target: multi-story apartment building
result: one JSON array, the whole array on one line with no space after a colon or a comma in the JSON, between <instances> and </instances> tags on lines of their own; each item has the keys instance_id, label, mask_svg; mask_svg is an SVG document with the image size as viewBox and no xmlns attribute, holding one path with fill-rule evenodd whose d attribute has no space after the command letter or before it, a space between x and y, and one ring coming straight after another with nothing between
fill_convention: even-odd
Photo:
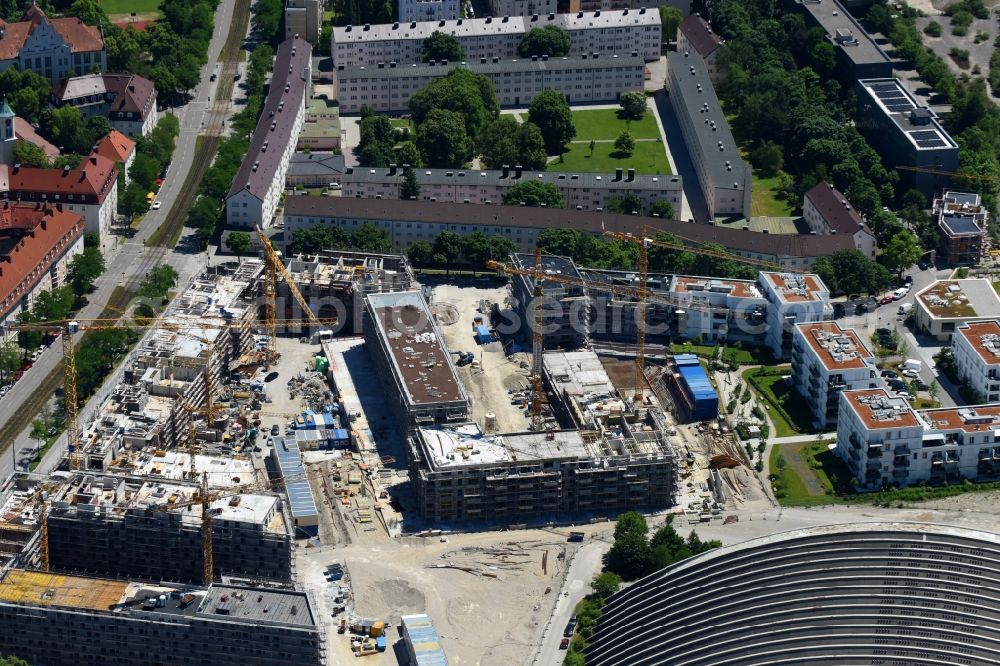
<instances>
[{"instance_id":1,"label":"multi-story apartment building","mask_svg":"<svg viewBox=\"0 0 1000 666\"><path fill-rule=\"evenodd\" d=\"M124 178L124 184L130 183L128 174L135 159L136 153L136 142L126 136L117 130L113 129L96 143L92 150L91 155L99 155L117 165Z\"/></svg>"},{"instance_id":2,"label":"multi-story apartment building","mask_svg":"<svg viewBox=\"0 0 1000 666\"><path fill-rule=\"evenodd\" d=\"M111 228L117 214L117 179L119 171L114 162L104 156L93 154L82 160L76 168L54 169L0 165L0 195L4 200L47 205L60 205L62 209L78 215L84 220L85 231L99 234L102 250L106 255L113 247ZM5 142L9 127L3 127Z\"/></svg>"},{"instance_id":3,"label":"multi-story apartment building","mask_svg":"<svg viewBox=\"0 0 1000 666\"><path fill-rule=\"evenodd\" d=\"M84 116L102 115L107 117L112 127L127 135L146 136L155 126L159 118L156 103L157 92L151 80L133 74L90 74L64 79L53 92L56 102L61 105L68 105L78 108Z\"/></svg>"},{"instance_id":4,"label":"multi-story apartment building","mask_svg":"<svg viewBox=\"0 0 1000 666\"><path fill-rule=\"evenodd\" d=\"M581 286L564 284L554 280L546 280L540 285L542 289L541 303L537 303L534 296L535 280L529 276L517 275L512 277L512 292L515 302L514 309L520 319L520 323L533 331L537 307L541 308L537 314L541 319L545 335L544 342L546 348L555 348L574 349L579 347L589 338L590 306L587 289ZM577 278L581 277L573 261L566 257L542 255L542 268L547 275ZM535 267L535 257L530 254L517 254L510 258L512 266L529 270Z\"/></svg>"},{"instance_id":5,"label":"multi-story apartment building","mask_svg":"<svg viewBox=\"0 0 1000 666\"><path fill-rule=\"evenodd\" d=\"M607 207L609 199L627 194L635 194L646 207L657 201L669 201L676 211L680 210L682 191L681 177L636 174L634 169L617 168L614 174L571 173L525 171L519 166L505 166L501 170L479 171L472 170L416 169L415 174L420 190L419 199L428 201L481 204L501 204L508 189L520 183L529 182L549 183L559 188L563 195L565 208L579 210L601 210ZM399 199L400 187L403 181L403 169L392 163L388 168L348 168L340 180L342 197L385 199Z\"/></svg>"},{"instance_id":6,"label":"multi-story apartment building","mask_svg":"<svg viewBox=\"0 0 1000 666\"><path fill-rule=\"evenodd\" d=\"M536 27L554 26L568 30L571 40L570 55L628 53L635 51L646 61L657 60L660 54L661 24L659 13L654 10L639 9L603 12L522 16L511 16L419 22L337 27L333 30L331 52L335 66L375 66L379 63L407 66L421 61L423 41L436 31L454 36L461 43L467 62L474 62L484 58L512 59L518 57L517 48L524 34Z\"/></svg>"},{"instance_id":7,"label":"multi-story apartment building","mask_svg":"<svg viewBox=\"0 0 1000 666\"><path fill-rule=\"evenodd\" d=\"M490 0L489 3L493 17L514 16L530 17L534 15L545 15L559 11L557 0ZM580 11L578 8L573 11Z\"/></svg>"},{"instance_id":8,"label":"multi-story apartment building","mask_svg":"<svg viewBox=\"0 0 1000 666\"><path fill-rule=\"evenodd\" d=\"M691 14L684 19L678 27L676 52L683 53L692 51L697 53L704 60L710 80L716 85L721 77L721 72L717 65L717 57L724 40L712 30L711 26L707 21L697 14Z\"/></svg>"},{"instance_id":9,"label":"multi-story apartment building","mask_svg":"<svg viewBox=\"0 0 1000 666\"><path fill-rule=\"evenodd\" d=\"M539 92L554 90L564 95L571 104L617 101L624 92L643 89L645 64L634 50L630 55L605 55L595 54L556 58L533 56L529 59L508 60L480 58L479 62L457 63L442 62L399 66L394 63L380 63L374 67L338 65L334 75L334 89L342 113L358 113L364 105L383 113L405 112L413 95L434 80L444 77L454 68L461 67L488 78L491 82L501 106L526 107Z\"/></svg>"},{"instance_id":10,"label":"multi-story apartment building","mask_svg":"<svg viewBox=\"0 0 1000 666\"><path fill-rule=\"evenodd\" d=\"M379 200L338 197L290 196L284 201L285 241L290 243L294 230L319 225L339 226L349 231L369 223L389 233L394 250L404 251L417 240L432 242L442 230L461 234L479 232L489 235L502 235L512 240L520 252L533 252L540 231L549 228L577 229L599 236L610 230L642 235L650 218L610 213L514 206L456 205L444 202ZM686 223L663 219L656 221L656 229L683 237L694 244L716 243L734 254L752 259L767 261L791 270L807 270L816 258L839 250L854 247L851 239L843 236L779 235L756 233L729 227Z\"/></svg>"},{"instance_id":11,"label":"multi-story apartment building","mask_svg":"<svg viewBox=\"0 0 1000 666\"><path fill-rule=\"evenodd\" d=\"M793 333L795 324L832 320L833 311L828 288L816 274L787 274L761 271L758 281L768 303L767 312L767 330L765 341L777 358L788 358L792 351Z\"/></svg>"},{"instance_id":12,"label":"multi-story apartment building","mask_svg":"<svg viewBox=\"0 0 1000 666\"><path fill-rule=\"evenodd\" d=\"M921 106L900 81L891 78L860 79L856 88L857 100L856 125L889 167L906 166L924 167L940 171L956 171L958 167L958 147L930 108ZM941 174L901 171L902 179L929 196L949 183L949 177Z\"/></svg>"},{"instance_id":13,"label":"multi-story apartment building","mask_svg":"<svg viewBox=\"0 0 1000 666\"><path fill-rule=\"evenodd\" d=\"M984 249L987 230L988 210L981 204L980 194L945 191L940 198L936 198L933 203L933 208L938 220L938 227L940 240L938 257L948 264L975 265L981 260Z\"/></svg>"},{"instance_id":14,"label":"multi-story apartment building","mask_svg":"<svg viewBox=\"0 0 1000 666\"><path fill-rule=\"evenodd\" d=\"M320 0L285 0L284 14L285 38L290 39L298 36L315 46L318 42L321 34L324 3Z\"/></svg>"},{"instance_id":15,"label":"multi-story apartment building","mask_svg":"<svg viewBox=\"0 0 1000 666\"><path fill-rule=\"evenodd\" d=\"M268 227L271 223L285 185L285 177L291 157L296 147L296 140L304 122L306 101L311 97L311 45L303 39L294 37L283 42L277 49L269 92L246 154L226 199L226 216L228 225L252 228L257 225Z\"/></svg>"},{"instance_id":16,"label":"multi-story apartment building","mask_svg":"<svg viewBox=\"0 0 1000 666\"><path fill-rule=\"evenodd\" d=\"M792 382L811 410L817 428L824 429L836 423L840 405L839 393L845 390L878 388L875 358L856 331L852 329L842 329L836 321L797 324L794 328L792 359Z\"/></svg>"},{"instance_id":17,"label":"multi-story apartment building","mask_svg":"<svg viewBox=\"0 0 1000 666\"><path fill-rule=\"evenodd\" d=\"M670 53L667 57L667 85L669 96L709 210L709 217L749 217L751 213L751 170L742 159L716 94L704 60L696 52L689 51L682 53Z\"/></svg>"},{"instance_id":18,"label":"multi-story apartment building","mask_svg":"<svg viewBox=\"0 0 1000 666\"><path fill-rule=\"evenodd\" d=\"M954 280L939 280L918 292L914 300L913 314L916 328L942 342L949 342L958 327L968 323L995 320L1000 312L1000 298L989 280L981 278L970 278Z\"/></svg>"},{"instance_id":19,"label":"multi-story apartment building","mask_svg":"<svg viewBox=\"0 0 1000 666\"><path fill-rule=\"evenodd\" d=\"M959 377L988 403L1000 402L1000 321L996 320L962 324L958 327L952 340L955 361Z\"/></svg>"},{"instance_id":20,"label":"multi-story apartment building","mask_svg":"<svg viewBox=\"0 0 1000 666\"><path fill-rule=\"evenodd\" d=\"M65 285L70 261L83 251L84 224L80 216L66 210L60 205L12 203L4 200L0 205L0 305L0 321L5 331L9 331L6 324L15 322L19 313L32 308L39 293Z\"/></svg>"},{"instance_id":21,"label":"multi-story apartment building","mask_svg":"<svg viewBox=\"0 0 1000 666\"><path fill-rule=\"evenodd\" d=\"M455 20L461 18L461 0L398 0L398 18L400 22Z\"/></svg>"},{"instance_id":22,"label":"multi-story apartment building","mask_svg":"<svg viewBox=\"0 0 1000 666\"><path fill-rule=\"evenodd\" d=\"M910 485L922 482L935 483L994 478L1000 469L1000 405L995 404L916 411L905 400L890 397L884 389L841 392L841 406L838 423L837 453L849 466L860 488L873 489L888 485Z\"/></svg>"},{"instance_id":23,"label":"multi-story apartment building","mask_svg":"<svg viewBox=\"0 0 1000 666\"><path fill-rule=\"evenodd\" d=\"M686 276L674 276L670 283L670 294L683 302L709 305L716 309L689 307L676 309L676 336L687 339L699 338L706 344L740 341L760 344L766 331L767 323L767 300L759 285L753 281Z\"/></svg>"},{"instance_id":24,"label":"multi-story apartment building","mask_svg":"<svg viewBox=\"0 0 1000 666\"><path fill-rule=\"evenodd\" d=\"M803 8L808 25L820 27L835 48L838 70L841 78L852 83L857 79L892 77L892 63L889 57L844 6L837 0L794 0L795 3Z\"/></svg>"},{"instance_id":25,"label":"multi-story apartment building","mask_svg":"<svg viewBox=\"0 0 1000 666\"><path fill-rule=\"evenodd\" d=\"M855 248L874 260L877 245L875 236L860 214L841 193L830 184L824 181L815 186L804 194L803 209L803 217L811 232L819 235L836 234L848 236L854 241Z\"/></svg>"},{"instance_id":26,"label":"multi-story apartment building","mask_svg":"<svg viewBox=\"0 0 1000 666\"><path fill-rule=\"evenodd\" d=\"M75 16L50 19L40 7L32 1L19 22L4 23L0 29L0 71L13 67L34 72L56 83L66 77L91 71L95 67L103 71L107 66L103 32L99 26L88 25Z\"/></svg>"}]
</instances>

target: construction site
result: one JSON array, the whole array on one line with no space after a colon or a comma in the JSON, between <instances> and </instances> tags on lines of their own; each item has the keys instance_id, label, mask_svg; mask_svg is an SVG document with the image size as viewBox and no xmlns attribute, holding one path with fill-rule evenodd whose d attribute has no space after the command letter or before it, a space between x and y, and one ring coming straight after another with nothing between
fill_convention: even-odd
<instances>
[{"instance_id":1,"label":"construction site","mask_svg":"<svg viewBox=\"0 0 1000 666\"><path fill-rule=\"evenodd\" d=\"M404 257L343 252L285 259L268 250L264 259L212 266L179 289L160 316L132 320L145 334L119 365L105 400L84 419L67 406L68 446L63 468L47 477L25 474L17 478L0 514L0 615L16 616L26 605L51 628L106 626L110 641L137 619L141 634L177 620L219 639L186 652L180 663L235 663L236 654L255 654L247 633L271 633L269 648L289 663L339 663L342 656L369 655L378 663L394 663L395 640L414 650L413 638L389 631L406 615L427 613L436 630L414 619L413 632L463 661L520 662L552 607L568 552L570 528L594 530L626 509L679 511L693 521L710 521L747 496L745 485L756 481L731 434L715 419L689 425L674 386L677 367L645 361L645 325L634 326L635 346L622 358L596 353L590 329L576 330L573 318L544 320L544 311L521 302L544 294L573 301L581 322L593 321L592 295L609 294L642 323L647 308L667 318L681 308L722 308L647 288L647 277L587 276L565 259L521 256L510 264L492 263L497 279L417 281ZM32 629L0 640L0 652L39 656L37 663L62 662ZM62 325L66 333L99 329L108 322L77 321ZM108 591L100 600L78 598L87 585ZM479 636L454 640L471 623L484 627ZM226 647L229 636L244 636L242 649ZM67 397L75 391L68 354ZM173 629L157 634L157 641L177 640ZM136 663L93 660L83 652L82 663ZM96 640L86 650L108 648Z\"/></svg>"}]
</instances>

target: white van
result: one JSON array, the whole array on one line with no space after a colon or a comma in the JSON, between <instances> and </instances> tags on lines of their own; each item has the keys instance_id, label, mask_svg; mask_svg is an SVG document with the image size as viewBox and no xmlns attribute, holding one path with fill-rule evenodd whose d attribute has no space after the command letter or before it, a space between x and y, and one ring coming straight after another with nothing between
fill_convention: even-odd
<instances>
[{"instance_id":1,"label":"white van","mask_svg":"<svg viewBox=\"0 0 1000 666\"><path fill-rule=\"evenodd\" d=\"M904 287L901 287L892 292L893 300L898 300L906 296L908 289Z\"/></svg>"},{"instance_id":2,"label":"white van","mask_svg":"<svg viewBox=\"0 0 1000 666\"><path fill-rule=\"evenodd\" d=\"M911 311L913 307L913 303L906 303L900 305L898 309L898 315L908 315Z\"/></svg>"}]
</instances>

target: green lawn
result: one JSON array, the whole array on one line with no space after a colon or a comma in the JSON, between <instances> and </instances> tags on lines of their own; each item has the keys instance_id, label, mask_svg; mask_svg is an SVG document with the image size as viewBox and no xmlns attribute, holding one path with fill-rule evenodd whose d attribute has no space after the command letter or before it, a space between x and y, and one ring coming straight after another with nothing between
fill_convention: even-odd
<instances>
[{"instance_id":1,"label":"green lawn","mask_svg":"<svg viewBox=\"0 0 1000 666\"><path fill-rule=\"evenodd\" d=\"M774 365L773 355L770 349L765 347L757 347L739 348L732 346L726 347L720 360L725 363L733 362L739 365ZM671 343L669 349L672 354L692 353L702 358L713 360L717 351L717 347L712 345L697 345L688 341L681 343Z\"/></svg>"},{"instance_id":2,"label":"green lawn","mask_svg":"<svg viewBox=\"0 0 1000 666\"><path fill-rule=\"evenodd\" d=\"M637 142L635 151L629 156L622 156L616 153L612 143L597 143L592 157L587 143L571 143L569 149L563 156L563 162L557 159L549 163L549 170L565 172L590 172L613 173L615 168L635 168L637 173L648 174L670 175L671 172L663 144L658 141Z\"/></svg>"},{"instance_id":3,"label":"green lawn","mask_svg":"<svg viewBox=\"0 0 1000 666\"><path fill-rule=\"evenodd\" d=\"M390 122L393 128L405 128L409 129L412 133L414 130L410 119L400 118L391 118Z\"/></svg>"},{"instance_id":4,"label":"green lawn","mask_svg":"<svg viewBox=\"0 0 1000 666\"><path fill-rule=\"evenodd\" d=\"M780 181L778 176L767 178L760 177L755 170L752 176L751 211L752 216L785 217L794 215L794 208L784 201L776 197Z\"/></svg>"},{"instance_id":5,"label":"green lawn","mask_svg":"<svg viewBox=\"0 0 1000 666\"><path fill-rule=\"evenodd\" d=\"M139 14L153 13L160 14L159 8L160 0L100 0L98 5L109 15L128 15L132 12Z\"/></svg>"},{"instance_id":6,"label":"green lawn","mask_svg":"<svg viewBox=\"0 0 1000 666\"><path fill-rule=\"evenodd\" d=\"M628 121L619 117L620 110L614 109L598 109L572 111L573 119L577 134L573 141L583 141L589 143L590 140L615 140L620 132L627 129L636 139L649 138L660 138L659 129L652 114L648 112L638 121Z\"/></svg>"},{"instance_id":7,"label":"green lawn","mask_svg":"<svg viewBox=\"0 0 1000 666\"><path fill-rule=\"evenodd\" d=\"M783 380L783 374L756 375L754 370L745 372L744 377L760 394L768 407L767 411L775 427L774 437L783 437L816 432L811 424L812 416L804 399L789 385ZM791 374L790 366L781 366L780 370L786 374Z\"/></svg>"},{"instance_id":8,"label":"green lawn","mask_svg":"<svg viewBox=\"0 0 1000 666\"><path fill-rule=\"evenodd\" d=\"M846 465L829 446L832 442L821 441L792 444L776 445L772 447L769 459L769 474L777 479L773 483L775 494L783 506L807 506L847 501L848 498L834 494L835 484L843 493L851 473ZM783 460L783 465L778 464L779 455Z\"/></svg>"}]
</instances>

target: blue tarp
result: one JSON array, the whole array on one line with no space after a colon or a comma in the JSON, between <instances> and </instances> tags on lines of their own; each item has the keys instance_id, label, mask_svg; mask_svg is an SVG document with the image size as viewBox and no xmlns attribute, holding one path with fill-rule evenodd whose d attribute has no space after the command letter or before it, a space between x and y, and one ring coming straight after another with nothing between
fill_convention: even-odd
<instances>
[{"instance_id":1,"label":"blue tarp","mask_svg":"<svg viewBox=\"0 0 1000 666\"><path fill-rule=\"evenodd\" d=\"M690 354L682 354L673 357L675 363L682 380L682 387L693 406L689 417L695 421L713 419L718 416L718 397L697 356Z\"/></svg>"},{"instance_id":2,"label":"blue tarp","mask_svg":"<svg viewBox=\"0 0 1000 666\"><path fill-rule=\"evenodd\" d=\"M349 434L348 430L340 428L332 430L333 438L332 436L334 442L338 442L345 441L349 440Z\"/></svg>"},{"instance_id":3,"label":"blue tarp","mask_svg":"<svg viewBox=\"0 0 1000 666\"><path fill-rule=\"evenodd\" d=\"M493 339L487 326L481 325L477 327L476 339L478 343L483 344L490 342Z\"/></svg>"}]
</instances>

